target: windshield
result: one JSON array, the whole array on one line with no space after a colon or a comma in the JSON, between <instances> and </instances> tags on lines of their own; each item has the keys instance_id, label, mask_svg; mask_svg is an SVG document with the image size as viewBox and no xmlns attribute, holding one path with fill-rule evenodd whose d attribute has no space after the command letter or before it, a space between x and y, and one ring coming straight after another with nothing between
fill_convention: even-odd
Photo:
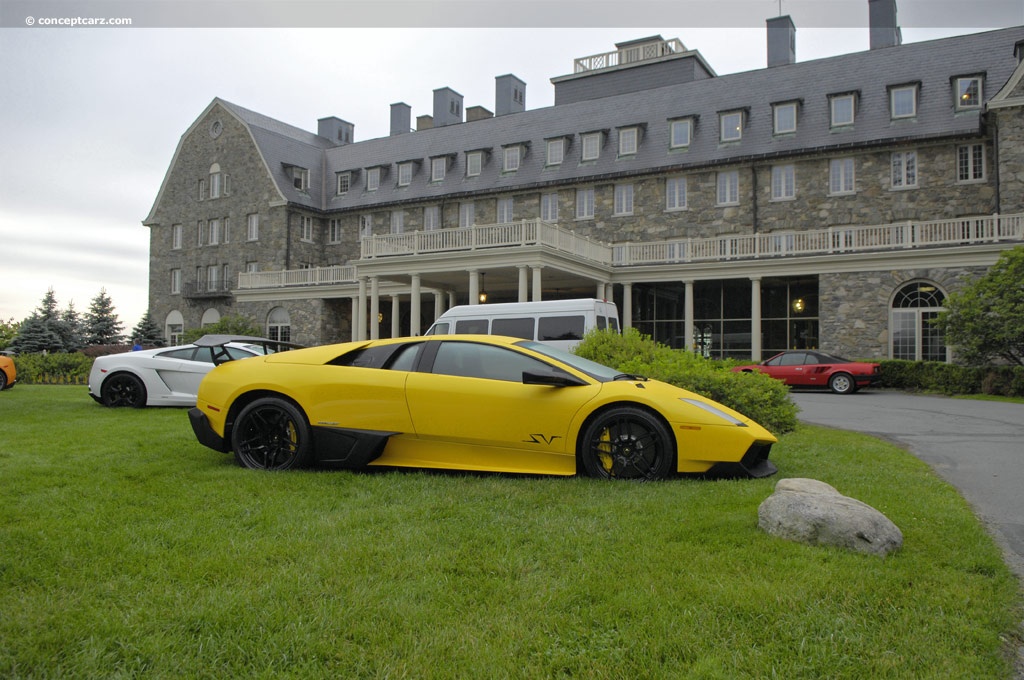
<instances>
[{"instance_id":1,"label":"windshield","mask_svg":"<svg viewBox=\"0 0 1024 680\"><path fill-rule=\"evenodd\" d=\"M597 380L604 381L614 380L621 372L587 359L582 358L570 352L542 343L530 341L523 341L516 344L559 361L579 370Z\"/></svg>"}]
</instances>

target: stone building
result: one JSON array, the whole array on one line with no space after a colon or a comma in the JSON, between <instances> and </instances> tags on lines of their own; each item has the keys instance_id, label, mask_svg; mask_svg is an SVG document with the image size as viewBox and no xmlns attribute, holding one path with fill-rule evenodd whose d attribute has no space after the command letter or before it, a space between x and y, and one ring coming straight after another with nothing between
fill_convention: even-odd
<instances>
[{"instance_id":1,"label":"stone building","mask_svg":"<svg viewBox=\"0 0 1024 680\"><path fill-rule=\"evenodd\" d=\"M460 94L446 87L435 90L433 113L415 119L406 103L391 105L391 136L355 142L354 125L335 117L321 118L314 134L216 98L182 136L150 214L150 312L173 342L181 332L235 313L255 318L268 335L307 344L418 334L452 304L588 297L614 298L624 322L674 347L699 348L713 356L760 357L785 348L814 347L855 357L949 359L943 341L928 322L942 307L945 297L995 262L1001 252L1024 241L1024 27L902 45L894 0L869 0L872 44L863 52L804 62L795 61L795 28L788 16L768 20L768 67L719 77L699 53L661 35L619 44L612 51L575 60L571 74L553 78L555 105L529 111L525 83L511 74L496 78L494 111L465 105Z\"/></svg>"}]
</instances>

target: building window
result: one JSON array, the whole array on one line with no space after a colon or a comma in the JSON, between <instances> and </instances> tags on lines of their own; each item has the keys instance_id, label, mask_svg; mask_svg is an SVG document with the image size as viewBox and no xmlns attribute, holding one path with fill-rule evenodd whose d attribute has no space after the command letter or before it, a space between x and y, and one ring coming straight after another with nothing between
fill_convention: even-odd
<instances>
[{"instance_id":1,"label":"building window","mask_svg":"<svg viewBox=\"0 0 1024 680\"><path fill-rule=\"evenodd\" d=\"M666 179L666 210L682 210L687 208L687 177L671 177Z\"/></svg>"},{"instance_id":2,"label":"building window","mask_svg":"<svg viewBox=\"0 0 1024 680\"><path fill-rule=\"evenodd\" d=\"M222 243L226 244L230 242L230 218L224 218L223 222L222 231Z\"/></svg>"},{"instance_id":3,"label":"building window","mask_svg":"<svg viewBox=\"0 0 1024 680\"><path fill-rule=\"evenodd\" d=\"M342 239L342 223L340 219L330 219L329 224L328 243L340 243Z\"/></svg>"},{"instance_id":4,"label":"building window","mask_svg":"<svg viewBox=\"0 0 1024 680\"><path fill-rule=\"evenodd\" d=\"M267 339L283 342L291 342L290 323L290 316L284 308L280 307L275 307L269 313L267 319Z\"/></svg>"},{"instance_id":5,"label":"building window","mask_svg":"<svg viewBox=\"0 0 1024 680\"><path fill-rule=\"evenodd\" d=\"M739 203L738 188L738 171L718 172L717 179L717 205L736 205Z\"/></svg>"},{"instance_id":6,"label":"building window","mask_svg":"<svg viewBox=\"0 0 1024 680\"><path fill-rule=\"evenodd\" d=\"M183 240L183 228L181 224L176 224L172 226L171 234L172 232L172 249L179 250L182 248Z\"/></svg>"},{"instance_id":7,"label":"building window","mask_svg":"<svg viewBox=\"0 0 1024 680\"><path fill-rule=\"evenodd\" d=\"M202 247L205 243L205 224L203 220L197 220L197 246Z\"/></svg>"},{"instance_id":8,"label":"building window","mask_svg":"<svg viewBox=\"0 0 1024 680\"><path fill-rule=\"evenodd\" d=\"M360 215L360 238L370 238L373 234L373 217L369 214Z\"/></svg>"},{"instance_id":9,"label":"building window","mask_svg":"<svg viewBox=\"0 0 1024 680\"><path fill-rule=\"evenodd\" d=\"M221 241L221 221L218 219L209 220L208 227L208 245L218 245Z\"/></svg>"},{"instance_id":10,"label":"building window","mask_svg":"<svg viewBox=\"0 0 1024 680\"><path fill-rule=\"evenodd\" d=\"M961 110L968 109L975 109L980 108L982 101L982 81L980 77L968 77L956 79L956 108Z\"/></svg>"},{"instance_id":11,"label":"building window","mask_svg":"<svg viewBox=\"0 0 1024 680\"><path fill-rule=\"evenodd\" d=\"M398 186L407 186L412 182L413 164L410 162L398 164L398 175L397 182Z\"/></svg>"},{"instance_id":12,"label":"building window","mask_svg":"<svg viewBox=\"0 0 1024 680\"><path fill-rule=\"evenodd\" d=\"M687 147L690 145L692 136L692 119L682 119L670 121L670 148L674 149Z\"/></svg>"},{"instance_id":13,"label":"building window","mask_svg":"<svg viewBox=\"0 0 1024 680\"><path fill-rule=\"evenodd\" d=\"M431 159L431 182L438 182L444 180L447 167L447 157L440 157Z\"/></svg>"},{"instance_id":14,"label":"building window","mask_svg":"<svg viewBox=\"0 0 1024 680\"><path fill-rule=\"evenodd\" d=\"M600 154L601 140L602 133L598 132L584 135L582 139L582 153L581 157L583 161L589 161L598 159Z\"/></svg>"},{"instance_id":15,"label":"building window","mask_svg":"<svg viewBox=\"0 0 1024 680\"><path fill-rule=\"evenodd\" d=\"M219 265L211 265L207 267L206 278L207 292L216 292L221 290L220 280L221 268Z\"/></svg>"},{"instance_id":16,"label":"building window","mask_svg":"<svg viewBox=\"0 0 1024 680\"><path fill-rule=\"evenodd\" d=\"M478 151L468 153L466 157L466 172L467 176L472 177L480 175L482 168L482 152ZM443 179L443 169L440 177Z\"/></svg>"},{"instance_id":17,"label":"building window","mask_svg":"<svg viewBox=\"0 0 1024 680\"><path fill-rule=\"evenodd\" d=\"M890 333L892 358L917 361L947 361L948 357L943 335L934 321L943 310L945 296L937 286L928 282L912 282L901 287L894 296L891 311Z\"/></svg>"},{"instance_id":18,"label":"building window","mask_svg":"<svg viewBox=\"0 0 1024 680\"><path fill-rule=\"evenodd\" d=\"M466 202L459 205L459 227L472 227L475 223L475 204L472 202Z\"/></svg>"},{"instance_id":19,"label":"building window","mask_svg":"<svg viewBox=\"0 0 1024 680\"><path fill-rule=\"evenodd\" d=\"M339 195L346 194L351 188L351 172L337 173L337 194Z\"/></svg>"},{"instance_id":20,"label":"building window","mask_svg":"<svg viewBox=\"0 0 1024 680\"><path fill-rule=\"evenodd\" d=\"M508 223L513 221L513 212L514 202L513 198L502 198L497 200L497 209L496 214L498 223Z\"/></svg>"},{"instance_id":21,"label":"building window","mask_svg":"<svg viewBox=\"0 0 1024 680\"><path fill-rule=\"evenodd\" d=\"M593 219L595 212L595 194L593 188L576 189L576 219Z\"/></svg>"},{"instance_id":22,"label":"building window","mask_svg":"<svg viewBox=\"0 0 1024 680\"><path fill-rule=\"evenodd\" d=\"M916 116L917 85L909 85L907 86L894 87L890 89L890 106L891 118L895 119L912 117Z\"/></svg>"},{"instance_id":23,"label":"building window","mask_svg":"<svg viewBox=\"0 0 1024 680\"><path fill-rule=\"evenodd\" d=\"M841 158L830 160L830 194L834 195L847 194L851 194L855 192L854 173L854 160L851 158Z\"/></svg>"},{"instance_id":24,"label":"building window","mask_svg":"<svg viewBox=\"0 0 1024 680\"><path fill-rule=\"evenodd\" d=\"M795 169L793 165L783 165L772 167L772 200L791 200L795 198Z\"/></svg>"},{"instance_id":25,"label":"building window","mask_svg":"<svg viewBox=\"0 0 1024 680\"><path fill-rule=\"evenodd\" d=\"M201 179L198 183L198 200L201 201L205 200L206 196L206 179Z\"/></svg>"},{"instance_id":26,"label":"building window","mask_svg":"<svg viewBox=\"0 0 1024 680\"><path fill-rule=\"evenodd\" d=\"M855 120L855 98L853 94L832 96L830 100L831 122L831 127L838 127L852 125Z\"/></svg>"},{"instance_id":27,"label":"building window","mask_svg":"<svg viewBox=\"0 0 1024 680\"><path fill-rule=\"evenodd\" d=\"M365 186L367 191L375 191L379 188L380 182L380 167L375 168L369 168L366 173L366 184Z\"/></svg>"},{"instance_id":28,"label":"building window","mask_svg":"<svg viewBox=\"0 0 1024 680\"><path fill-rule=\"evenodd\" d=\"M520 166L521 154L521 148L518 144L513 146L505 147L503 150L503 164L502 168L503 172L514 172L518 170Z\"/></svg>"},{"instance_id":29,"label":"building window","mask_svg":"<svg viewBox=\"0 0 1024 680\"><path fill-rule=\"evenodd\" d=\"M778 134L796 133L797 125L797 104L793 102L774 105L773 113L774 123L774 134Z\"/></svg>"},{"instance_id":30,"label":"building window","mask_svg":"<svg viewBox=\"0 0 1024 680\"><path fill-rule=\"evenodd\" d=\"M550 166L559 165L563 162L564 156L564 139L560 139L548 140L546 146L546 159L545 163Z\"/></svg>"},{"instance_id":31,"label":"building window","mask_svg":"<svg viewBox=\"0 0 1024 680\"><path fill-rule=\"evenodd\" d=\"M971 144L957 147L957 178L959 182L981 181L985 179L985 157L983 144Z\"/></svg>"},{"instance_id":32,"label":"building window","mask_svg":"<svg viewBox=\"0 0 1024 680\"><path fill-rule=\"evenodd\" d=\"M559 217L558 200L558 192L541 194L541 219L550 222L557 222Z\"/></svg>"},{"instance_id":33,"label":"building window","mask_svg":"<svg viewBox=\"0 0 1024 680\"><path fill-rule=\"evenodd\" d=\"M638 149L638 129L635 127L626 128L620 129L618 135L618 156L635 155Z\"/></svg>"},{"instance_id":34,"label":"building window","mask_svg":"<svg viewBox=\"0 0 1024 680\"><path fill-rule=\"evenodd\" d=\"M209 195L210 199L219 198L221 194L221 177L222 177L219 165L215 163L211 166L209 176L209 186L210 190Z\"/></svg>"},{"instance_id":35,"label":"building window","mask_svg":"<svg viewBox=\"0 0 1024 680\"><path fill-rule=\"evenodd\" d=\"M392 210L390 216L390 230L392 234L400 234L404 232L404 210Z\"/></svg>"},{"instance_id":36,"label":"building window","mask_svg":"<svg viewBox=\"0 0 1024 680\"><path fill-rule=\"evenodd\" d=\"M734 111L720 114L720 142L732 142L739 141L742 137L743 115L743 111Z\"/></svg>"},{"instance_id":37,"label":"building window","mask_svg":"<svg viewBox=\"0 0 1024 680\"><path fill-rule=\"evenodd\" d=\"M170 272L170 294L180 294L181 290L182 276L181 269L172 269Z\"/></svg>"},{"instance_id":38,"label":"building window","mask_svg":"<svg viewBox=\"0 0 1024 680\"><path fill-rule=\"evenodd\" d=\"M292 167L292 182L295 189L305 192L309 190L309 173L308 169L297 167Z\"/></svg>"},{"instance_id":39,"label":"building window","mask_svg":"<svg viewBox=\"0 0 1024 680\"><path fill-rule=\"evenodd\" d=\"M916 151L908 151L904 152L894 152L891 157L891 186L896 189L907 188L912 188L917 186L917 164Z\"/></svg>"},{"instance_id":40,"label":"building window","mask_svg":"<svg viewBox=\"0 0 1024 680\"><path fill-rule=\"evenodd\" d=\"M247 241L257 241L259 238L259 215L254 213L247 216Z\"/></svg>"},{"instance_id":41,"label":"building window","mask_svg":"<svg viewBox=\"0 0 1024 680\"><path fill-rule=\"evenodd\" d=\"M424 225L424 229L429 230L435 230L440 228L440 207L436 205L424 207L424 213L423 217Z\"/></svg>"},{"instance_id":42,"label":"building window","mask_svg":"<svg viewBox=\"0 0 1024 680\"><path fill-rule=\"evenodd\" d=\"M614 215L633 215L633 210L634 188L634 184L621 184L615 185L614 194Z\"/></svg>"},{"instance_id":43,"label":"building window","mask_svg":"<svg viewBox=\"0 0 1024 680\"><path fill-rule=\"evenodd\" d=\"M308 242L313 242L314 238L313 237L313 218L306 216L301 216L301 231L300 240Z\"/></svg>"}]
</instances>

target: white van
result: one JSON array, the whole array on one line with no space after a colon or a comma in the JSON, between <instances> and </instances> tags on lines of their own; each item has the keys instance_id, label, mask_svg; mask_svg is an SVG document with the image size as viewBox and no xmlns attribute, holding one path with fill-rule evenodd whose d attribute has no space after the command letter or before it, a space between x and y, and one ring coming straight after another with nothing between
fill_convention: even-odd
<instances>
[{"instance_id":1,"label":"white van","mask_svg":"<svg viewBox=\"0 0 1024 680\"><path fill-rule=\"evenodd\" d=\"M617 308L613 302L591 298L517 303L506 303L456 306L443 313L426 332L425 335L457 334L479 334L502 335L538 341L570 351L592 328L609 329L620 332Z\"/></svg>"}]
</instances>

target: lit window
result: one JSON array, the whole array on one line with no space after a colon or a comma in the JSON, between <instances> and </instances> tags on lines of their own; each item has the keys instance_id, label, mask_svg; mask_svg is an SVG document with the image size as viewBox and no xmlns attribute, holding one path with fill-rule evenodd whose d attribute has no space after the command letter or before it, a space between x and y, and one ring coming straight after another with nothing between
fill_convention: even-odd
<instances>
[{"instance_id":1,"label":"lit window","mask_svg":"<svg viewBox=\"0 0 1024 680\"><path fill-rule=\"evenodd\" d=\"M615 185L614 194L614 215L633 215L633 210L634 188L633 184L621 184Z\"/></svg>"},{"instance_id":2,"label":"lit window","mask_svg":"<svg viewBox=\"0 0 1024 680\"><path fill-rule=\"evenodd\" d=\"M738 171L730 171L728 172L719 172L717 178L717 205L735 205L739 203L738 186Z\"/></svg>"},{"instance_id":3,"label":"lit window","mask_svg":"<svg viewBox=\"0 0 1024 680\"><path fill-rule=\"evenodd\" d=\"M592 133L583 136L582 143L582 160L585 161L595 160L599 158L601 142L601 133Z\"/></svg>"},{"instance_id":4,"label":"lit window","mask_svg":"<svg viewBox=\"0 0 1024 680\"><path fill-rule=\"evenodd\" d=\"M618 141L619 148L618 152L618 156L633 155L637 153L638 145L638 130L634 127L619 130Z\"/></svg>"},{"instance_id":5,"label":"lit window","mask_svg":"<svg viewBox=\"0 0 1024 680\"><path fill-rule=\"evenodd\" d=\"M366 177L366 191L375 191L379 188L380 180L380 168L371 168L367 170Z\"/></svg>"},{"instance_id":6,"label":"lit window","mask_svg":"<svg viewBox=\"0 0 1024 680\"><path fill-rule=\"evenodd\" d=\"M772 200L790 200L795 198L795 170L793 165L781 165L772 167Z\"/></svg>"},{"instance_id":7,"label":"lit window","mask_svg":"<svg viewBox=\"0 0 1024 680\"><path fill-rule=\"evenodd\" d=\"M726 142L739 141L742 137L743 111L734 111L720 114L720 141Z\"/></svg>"},{"instance_id":8,"label":"lit window","mask_svg":"<svg viewBox=\"0 0 1024 680\"><path fill-rule=\"evenodd\" d=\"M564 139L557 139L553 140L548 140L546 147L546 165L559 165L563 162L564 154Z\"/></svg>"},{"instance_id":9,"label":"lit window","mask_svg":"<svg viewBox=\"0 0 1024 680\"><path fill-rule=\"evenodd\" d=\"M445 177L447 166L447 157L438 157L431 160L431 182L437 182L442 181Z\"/></svg>"},{"instance_id":10,"label":"lit window","mask_svg":"<svg viewBox=\"0 0 1024 680\"><path fill-rule=\"evenodd\" d=\"M347 193L351 187L351 172L337 173L337 194L341 195Z\"/></svg>"},{"instance_id":11,"label":"lit window","mask_svg":"<svg viewBox=\"0 0 1024 680\"><path fill-rule=\"evenodd\" d=\"M666 179L666 210L681 210L687 208L687 177L671 177Z\"/></svg>"},{"instance_id":12,"label":"lit window","mask_svg":"<svg viewBox=\"0 0 1024 680\"><path fill-rule=\"evenodd\" d=\"M679 120L674 120L670 122L670 148L678 148L687 147L691 144L692 130L692 119L681 119Z\"/></svg>"},{"instance_id":13,"label":"lit window","mask_svg":"<svg viewBox=\"0 0 1024 680\"><path fill-rule=\"evenodd\" d=\"M917 164L916 151L906 151L904 152L894 152L891 157L891 180L893 188L911 188L917 186Z\"/></svg>"},{"instance_id":14,"label":"lit window","mask_svg":"<svg viewBox=\"0 0 1024 680\"><path fill-rule=\"evenodd\" d=\"M482 152L477 151L468 153L466 157L466 175L472 177L480 175L482 167ZM443 168L441 174L441 179L443 179Z\"/></svg>"},{"instance_id":15,"label":"lit window","mask_svg":"<svg viewBox=\"0 0 1024 680\"><path fill-rule=\"evenodd\" d=\"M957 165L958 181L963 182L977 181L985 179L985 157L983 144L971 144L957 147Z\"/></svg>"},{"instance_id":16,"label":"lit window","mask_svg":"<svg viewBox=\"0 0 1024 680\"><path fill-rule=\"evenodd\" d=\"M512 198L503 198L497 200L497 223L508 223L513 221L513 212L514 202Z\"/></svg>"},{"instance_id":17,"label":"lit window","mask_svg":"<svg viewBox=\"0 0 1024 680\"><path fill-rule=\"evenodd\" d=\"M541 199L541 219L550 222L556 222L558 219L558 196L557 192L542 194Z\"/></svg>"},{"instance_id":18,"label":"lit window","mask_svg":"<svg viewBox=\"0 0 1024 680\"><path fill-rule=\"evenodd\" d=\"M916 111L917 87L914 85L907 86L895 87L890 89L890 96L891 116L893 119L900 118L906 118L916 116Z\"/></svg>"},{"instance_id":19,"label":"lit window","mask_svg":"<svg viewBox=\"0 0 1024 680\"><path fill-rule=\"evenodd\" d=\"M851 158L842 158L830 160L830 194L851 194L855 192L854 175L854 160Z\"/></svg>"},{"instance_id":20,"label":"lit window","mask_svg":"<svg viewBox=\"0 0 1024 680\"><path fill-rule=\"evenodd\" d=\"M594 217L595 196L593 187L585 189L576 189L576 219L588 219Z\"/></svg>"},{"instance_id":21,"label":"lit window","mask_svg":"<svg viewBox=\"0 0 1024 680\"><path fill-rule=\"evenodd\" d=\"M831 127L837 127L844 126L853 124L855 120L855 100L854 95L850 94L834 96L830 99L831 119Z\"/></svg>"},{"instance_id":22,"label":"lit window","mask_svg":"<svg viewBox=\"0 0 1024 680\"><path fill-rule=\"evenodd\" d=\"M503 151L503 172L513 172L517 171L520 165L521 155L521 147L517 145L513 146L505 147Z\"/></svg>"},{"instance_id":23,"label":"lit window","mask_svg":"<svg viewBox=\"0 0 1024 680\"><path fill-rule=\"evenodd\" d=\"M398 164L398 177L397 182L398 186L407 186L411 183L413 171L413 164L410 162Z\"/></svg>"},{"instance_id":24,"label":"lit window","mask_svg":"<svg viewBox=\"0 0 1024 680\"><path fill-rule=\"evenodd\" d=\"M774 106L774 130L775 134L783 134L796 132L797 126L797 103L792 103L778 104Z\"/></svg>"},{"instance_id":25,"label":"lit window","mask_svg":"<svg viewBox=\"0 0 1024 680\"><path fill-rule=\"evenodd\" d=\"M982 102L982 82L980 77L970 77L968 78L957 78L956 83L957 92L956 107L959 109L975 109L980 107Z\"/></svg>"}]
</instances>

